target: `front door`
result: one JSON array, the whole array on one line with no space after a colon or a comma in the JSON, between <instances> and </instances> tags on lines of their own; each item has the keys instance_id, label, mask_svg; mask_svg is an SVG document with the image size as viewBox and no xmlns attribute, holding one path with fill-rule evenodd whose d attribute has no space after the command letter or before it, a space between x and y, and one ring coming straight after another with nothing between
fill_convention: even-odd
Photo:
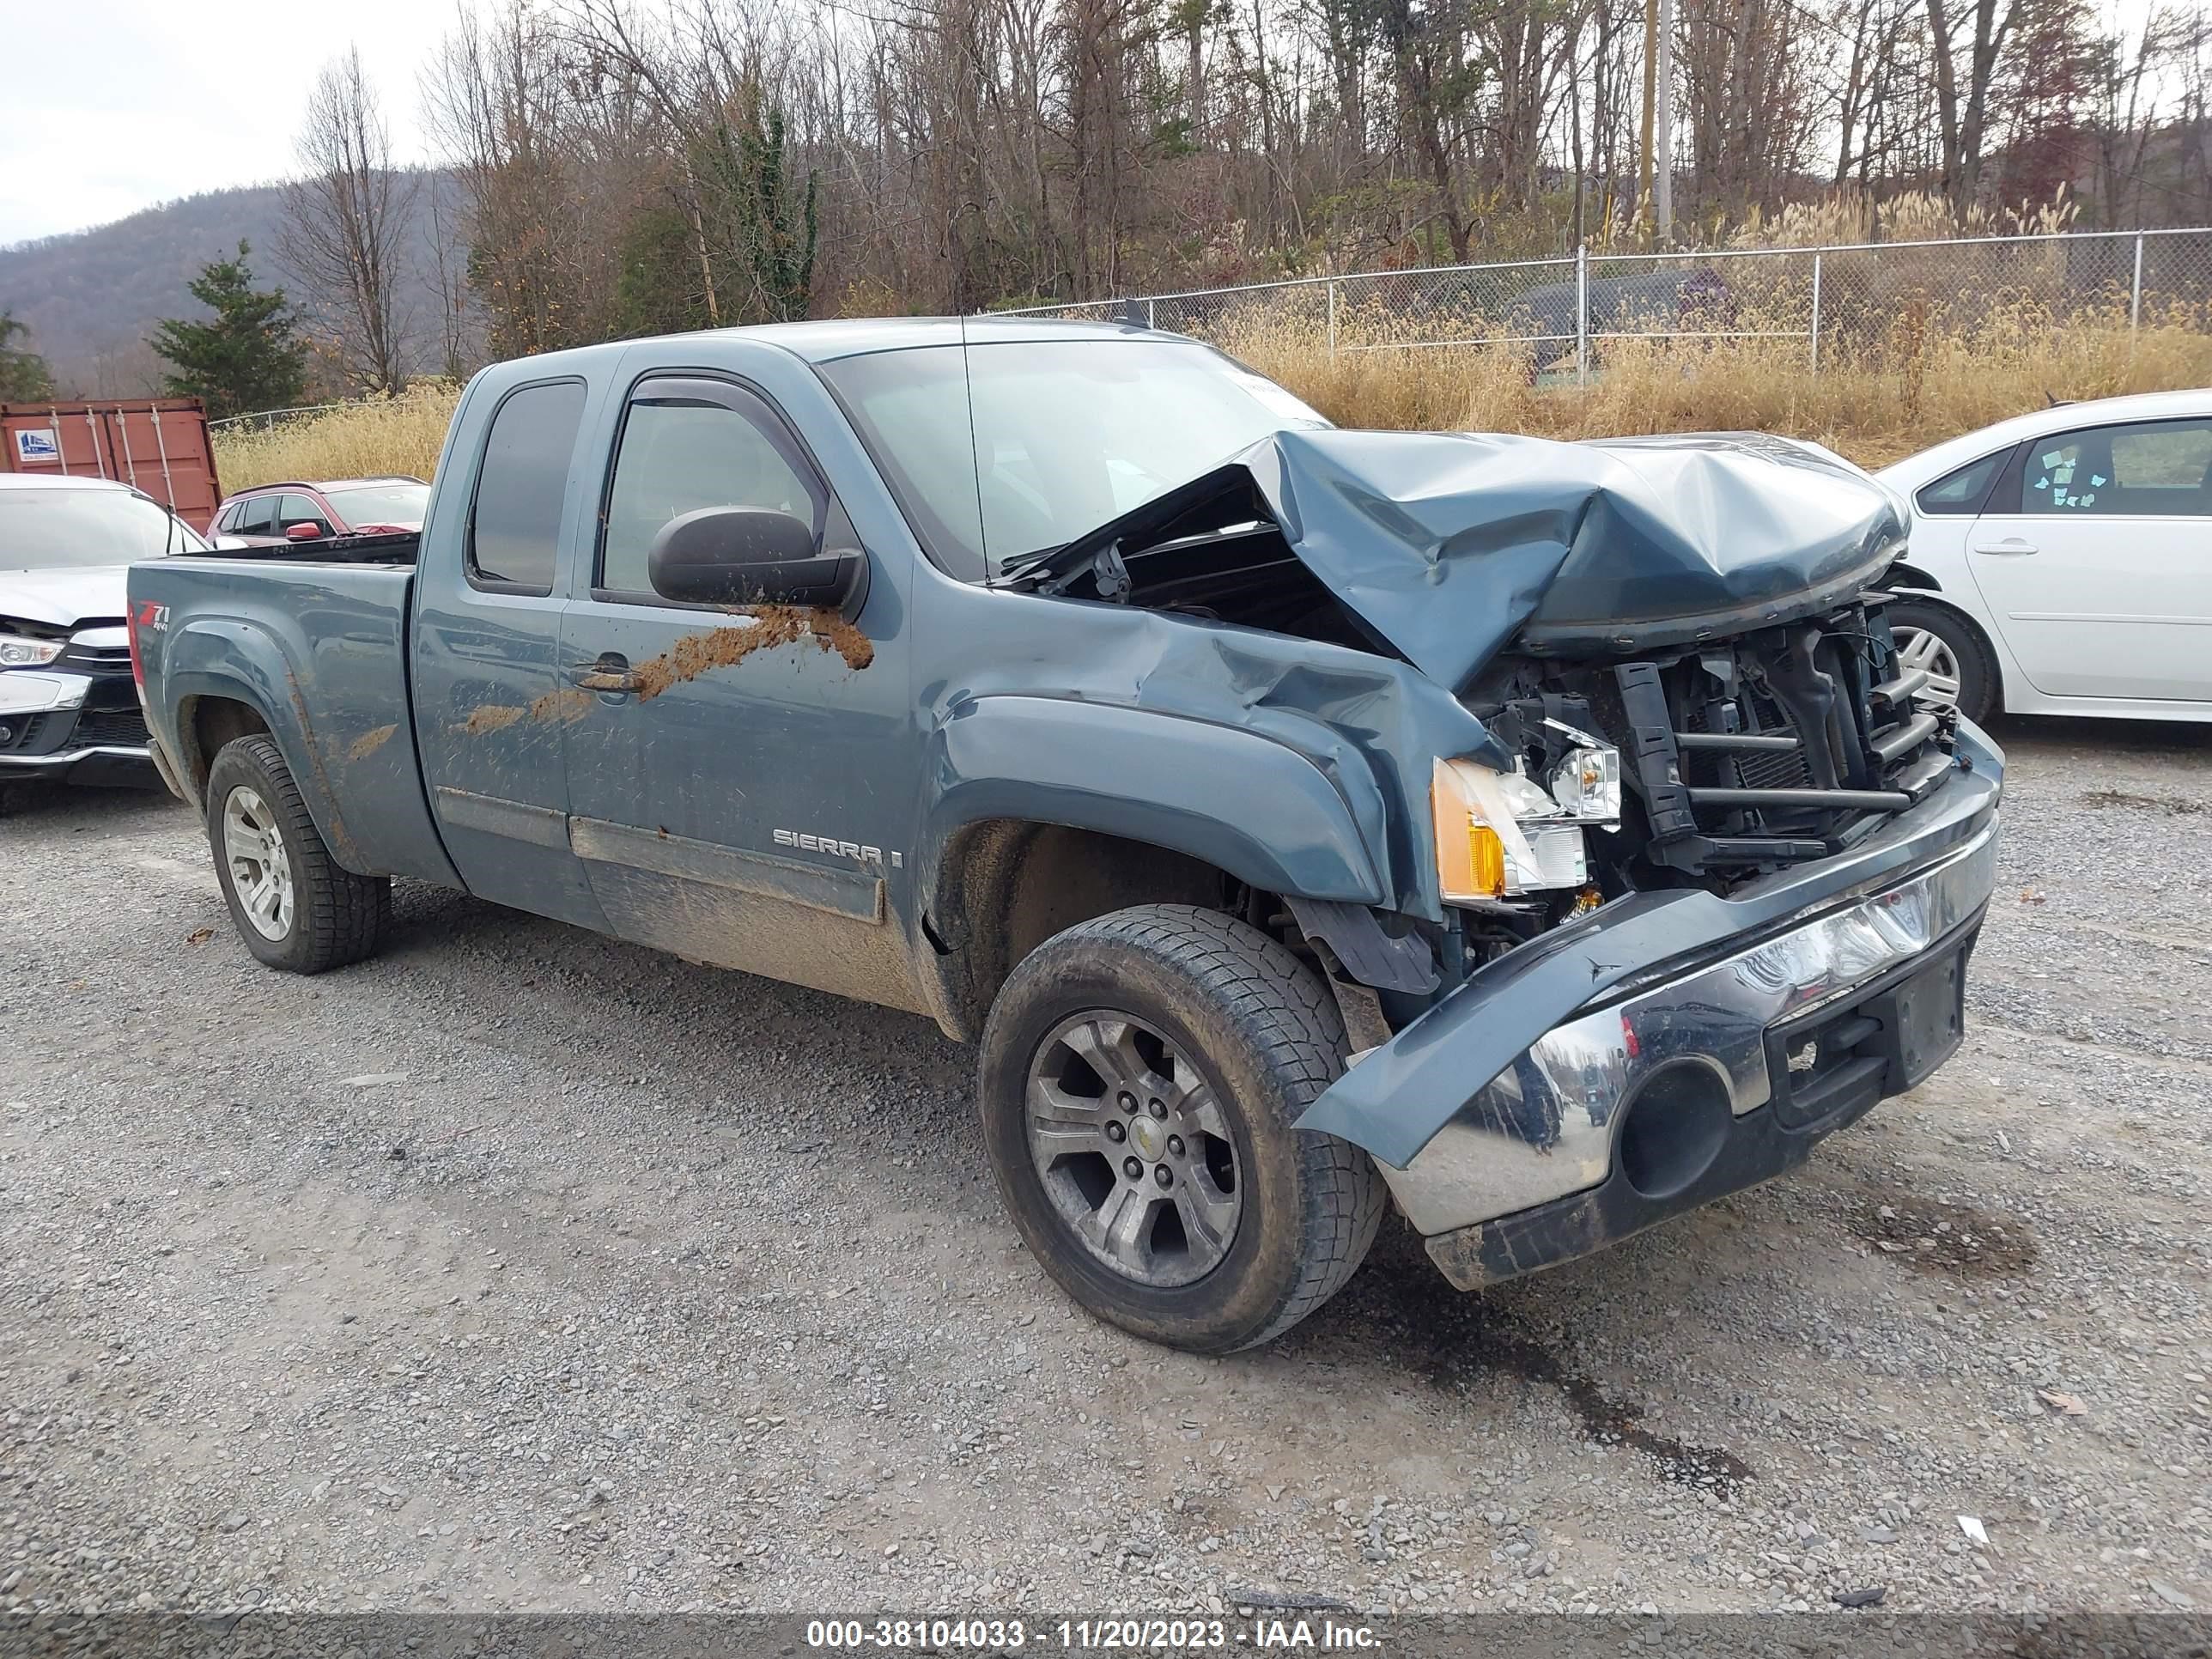
<instances>
[{"instance_id":1,"label":"front door","mask_svg":"<svg viewBox=\"0 0 2212 1659\"><path fill-rule=\"evenodd\" d=\"M1969 568L2023 673L2036 689L2050 696L2165 701L2212 700L2212 419L2199 418L2084 428L2033 442L2018 457L1968 538Z\"/></svg>"},{"instance_id":2,"label":"front door","mask_svg":"<svg viewBox=\"0 0 2212 1659\"><path fill-rule=\"evenodd\" d=\"M653 373L631 386L621 418L587 592L575 596L564 622L564 658L575 687L565 720L571 842L612 931L677 954L887 1005L922 1011L890 895L912 878L905 839L915 815L921 750L913 736L908 658L889 584L871 580L871 600L850 623L834 614L763 606L744 611L670 603L653 591L647 562L655 537L672 519L702 507L738 504L792 514L811 526L817 542L854 545L846 515L793 429L757 390L708 370Z\"/></svg>"}]
</instances>

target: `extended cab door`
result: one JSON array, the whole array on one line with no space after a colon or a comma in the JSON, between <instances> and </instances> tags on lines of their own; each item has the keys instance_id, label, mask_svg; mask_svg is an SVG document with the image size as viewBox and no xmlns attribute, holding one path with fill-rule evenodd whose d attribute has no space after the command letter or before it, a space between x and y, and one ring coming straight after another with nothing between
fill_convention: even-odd
<instances>
[{"instance_id":1,"label":"extended cab door","mask_svg":"<svg viewBox=\"0 0 2212 1659\"><path fill-rule=\"evenodd\" d=\"M923 1010L890 892L906 881L922 749L914 734L907 641L898 629L899 592L874 569L855 630L818 635L824 613L759 606L749 611L669 603L652 589L647 556L670 520L698 508L739 504L788 513L806 521L821 545L858 546L846 514L795 428L757 388L714 370L651 371L630 384L618 422L587 582L565 618L563 659L580 696L565 720L572 842L612 932L680 955L895 1006Z\"/></svg>"},{"instance_id":2,"label":"extended cab door","mask_svg":"<svg viewBox=\"0 0 2212 1659\"><path fill-rule=\"evenodd\" d=\"M471 893L506 905L596 927L603 923L567 838L567 787L562 732L550 702L563 688L561 625L568 557L594 507L579 453L590 392L584 380L568 375L477 393L497 400L489 422L471 426L445 464L453 478L437 489L418 564L411 681L417 743L430 805L451 859Z\"/></svg>"},{"instance_id":3,"label":"extended cab door","mask_svg":"<svg viewBox=\"0 0 2212 1659\"><path fill-rule=\"evenodd\" d=\"M2050 696L2166 701L2212 700L2212 417L2083 428L2026 444L1972 528L1968 544L1969 568L2022 672L2036 689Z\"/></svg>"}]
</instances>

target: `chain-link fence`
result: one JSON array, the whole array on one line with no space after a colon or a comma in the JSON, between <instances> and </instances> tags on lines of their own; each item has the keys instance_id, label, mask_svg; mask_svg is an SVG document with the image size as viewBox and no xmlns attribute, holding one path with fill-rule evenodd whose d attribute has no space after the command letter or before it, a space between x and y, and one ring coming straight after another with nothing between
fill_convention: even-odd
<instances>
[{"instance_id":1,"label":"chain-link fence","mask_svg":"<svg viewBox=\"0 0 2212 1659\"><path fill-rule=\"evenodd\" d=\"M1585 375L1604 365L1611 343L1626 340L1763 340L1802 343L1807 370L1874 346L1899 349L1930 335L2087 325L2128 329L2173 325L2212 332L2212 228L1787 248L1613 254L1583 250L1571 258L1340 276L1031 308L1020 314L1139 322L1230 344L1258 331L1298 330L1336 354L1455 347L1510 347L1526 351L1537 374Z\"/></svg>"},{"instance_id":2,"label":"chain-link fence","mask_svg":"<svg viewBox=\"0 0 2212 1659\"><path fill-rule=\"evenodd\" d=\"M269 431L282 424L307 418L347 406L341 403L325 403L314 405L290 407L239 415L210 421L207 424L208 431Z\"/></svg>"}]
</instances>

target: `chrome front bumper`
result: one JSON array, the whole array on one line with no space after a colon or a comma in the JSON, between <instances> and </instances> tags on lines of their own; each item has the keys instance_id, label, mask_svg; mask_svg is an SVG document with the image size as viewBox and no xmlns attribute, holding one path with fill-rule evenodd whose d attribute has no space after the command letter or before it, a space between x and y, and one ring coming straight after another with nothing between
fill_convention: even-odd
<instances>
[{"instance_id":1,"label":"chrome front bumper","mask_svg":"<svg viewBox=\"0 0 2212 1659\"><path fill-rule=\"evenodd\" d=\"M1820 1011L1846 1009L1879 987L1959 955L1995 887L1996 826L1994 817L1974 837L1904 879L1654 987L1638 990L1554 1027L1464 1104L1402 1170L1376 1160L1401 1207L1424 1236L1473 1228L1597 1188L1615 1174L1623 1125L1632 1116L1720 1109L1736 1120L1777 1102L1794 1072L1824 1079ZM1808 1141L1854 1117L1886 1089L1862 1060L1851 1084L1860 1103L1781 1128ZM1705 1170L1686 1171L1679 1190L1656 1194L1661 1204L1693 1191ZM1643 1184L1664 1188L1673 1177L1663 1168ZM1725 1118L1714 1132L1727 1139Z\"/></svg>"}]
</instances>

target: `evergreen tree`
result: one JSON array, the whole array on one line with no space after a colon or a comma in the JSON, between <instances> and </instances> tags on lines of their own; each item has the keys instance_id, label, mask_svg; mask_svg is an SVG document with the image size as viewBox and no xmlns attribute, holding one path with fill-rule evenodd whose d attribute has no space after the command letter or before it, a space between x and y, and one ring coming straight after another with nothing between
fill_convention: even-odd
<instances>
[{"instance_id":1,"label":"evergreen tree","mask_svg":"<svg viewBox=\"0 0 2212 1659\"><path fill-rule=\"evenodd\" d=\"M219 417L288 406L299 401L307 378L306 347L294 337L297 320L281 288L256 291L246 261L250 245L241 240L234 258L210 262L189 286L189 293L216 313L210 320L162 319L149 343L175 368L164 383L169 394L203 398L210 416Z\"/></svg>"},{"instance_id":2,"label":"evergreen tree","mask_svg":"<svg viewBox=\"0 0 2212 1659\"><path fill-rule=\"evenodd\" d=\"M703 144L696 167L710 206L717 246L711 264L726 290L720 303L720 323L798 320L808 316L818 228L818 173L807 168L802 185L793 178L783 113L750 88L735 121L719 120Z\"/></svg>"},{"instance_id":3,"label":"evergreen tree","mask_svg":"<svg viewBox=\"0 0 2212 1659\"><path fill-rule=\"evenodd\" d=\"M817 242L818 175L809 168L801 194L795 200L788 174L784 116L780 109L769 107L763 124L761 104L755 100L747 129L738 135L742 179L737 195L741 246L750 264L761 307L773 320L795 320L807 317Z\"/></svg>"},{"instance_id":4,"label":"evergreen tree","mask_svg":"<svg viewBox=\"0 0 2212 1659\"><path fill-rule=\"evenodd\" d=\"M25 325L8 312L0 309L0 401L50 398L55 391L49 368L43 357L27 349L9 343L16 336L28 334Z\"/></svg>"}]
</instances>

